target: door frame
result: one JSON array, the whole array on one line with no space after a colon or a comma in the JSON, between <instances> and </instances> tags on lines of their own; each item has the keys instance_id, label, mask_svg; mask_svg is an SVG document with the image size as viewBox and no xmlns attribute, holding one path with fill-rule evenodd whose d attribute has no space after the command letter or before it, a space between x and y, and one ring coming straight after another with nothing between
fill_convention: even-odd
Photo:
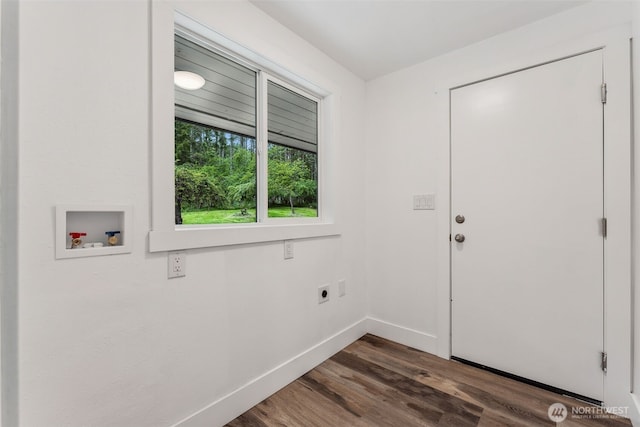
<instances>
[{"instance_id":1,"label":"door frame","mask_svg":"<svg viewBox=\"0 0 640 427\"><path fill-rule=\"evenodd\" d=\"M608 94L604 117L604 213L608 220L608 235L604 244L604 344L608 357L608 368L604 381L604 401L606 406L624 406L635 409L632 398L632 358L631 229L631 105L629 26L625 25L593 34L568 42L529 52L525 52L517 59L496 64L489 69L469 72L464 78L447 82L449 91L457 87L600 48L603 48L604 77L608 88ZM451 248L449 238L451 233L450 128L447 135L438 141L438 169L437 190L440 208L437 214L437 300L437 355L448 359L451 355ZM440 116L450 120L450 95L441 107L446 109Z\"/></svg>"}]
</instances>

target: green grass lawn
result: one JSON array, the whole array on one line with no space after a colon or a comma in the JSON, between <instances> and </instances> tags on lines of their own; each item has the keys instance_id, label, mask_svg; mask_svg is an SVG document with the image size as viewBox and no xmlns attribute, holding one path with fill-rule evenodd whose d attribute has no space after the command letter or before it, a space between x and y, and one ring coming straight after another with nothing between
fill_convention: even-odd
<instances>
[{"instance_id":1,"label":"green grass lawn","mask_svg":"<svg viewBox=\"0 0 640 427\"><path fill-rule=\"evenodd\" d=\"M247 209L247 215L242 215L240 208L230 210L211 210L189 211L182 211L183 224L217 224L240 223L251 223L256 221L255 209ZM292 215L290 207L276 207L268 209L268 216L271 218L311 217L317 217L317 210L313 208L295 207L295 215Z\"/></svg>"}]
</instances>

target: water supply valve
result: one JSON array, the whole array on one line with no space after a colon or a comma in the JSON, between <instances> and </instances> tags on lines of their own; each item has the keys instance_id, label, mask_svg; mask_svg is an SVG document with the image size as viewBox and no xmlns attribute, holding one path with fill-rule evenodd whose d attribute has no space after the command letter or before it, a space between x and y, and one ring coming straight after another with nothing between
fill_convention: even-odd
<instances>
[{"instance_id":1,"label":"water supply valve","mask_svg":"<svg viewBox=\"0 0 640 427\"><path fill-rule=\"evenodd\" d=\"M107 241L107 242L109 246L114 246L118 244L118 238L117 234L118 234L122 233L119 231L107 231L104 233L108 236Z\"/></svg>"},{"instance_id":2,"label":"water supply valve","mask_svg":"<svg viewBox=\"0 0 640 427\"><path fill-rule=\"evenodd\" d=\"M69 234L71 237L71 249L76 248L81 246L82 245L82 241L81 237L85 236L88 234L84 232L70 232Z\"/></svg>"}]
</instances>

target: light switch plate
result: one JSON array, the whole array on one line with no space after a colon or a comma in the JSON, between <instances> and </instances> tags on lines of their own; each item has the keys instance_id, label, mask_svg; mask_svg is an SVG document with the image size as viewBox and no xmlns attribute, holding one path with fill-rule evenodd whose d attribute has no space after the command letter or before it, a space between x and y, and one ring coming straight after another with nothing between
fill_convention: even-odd
<instances>
[{"instance_id":1,"label":"light switch plate","mask_svg":"<svg viewBox=\"0 0 640 427\"><path fill-rule=\"evenodd\" d=\"M284 259L290 259L294 258L294 252L293 241L289 240L285 240L284 243Z\"/></svg>"},{"instance_id":2,"label":"light switch plate","mask_svg":"<svg viewBox=\"0 0 640 427\"><path fill-rule=\"evenodd\" d=\"M338 280L338 296L341 297L345 296L346 294L346 281L345 279L342 279Z\"/></svg>"},{"instance_id":3,"label":"light switch plate","mask_svg":"<svg viewBox=\"0 0 640 427\"><path fill-rule=\"evenodd\" d=\"M435 194L425 194L421 195L413 195L413 210L435 210Z\"/></svg>"}]
</instances>

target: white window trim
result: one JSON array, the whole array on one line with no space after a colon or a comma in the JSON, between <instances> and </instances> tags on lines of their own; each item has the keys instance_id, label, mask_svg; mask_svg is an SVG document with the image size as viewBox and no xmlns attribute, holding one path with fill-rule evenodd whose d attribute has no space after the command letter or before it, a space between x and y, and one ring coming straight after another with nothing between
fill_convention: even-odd
<instances>
[{"instance_id":1,"label":"white window trim","mask_svg":"<svg viewBox=\"0 0 640 427\"><path fill-rule=\"evenodd\" d=\"M155 3L152 11L151 100L151 214L152 228L149 234L149 251L154 252L257 243L294 239L310 238L339 235L341 230L334 221L333 206L327 186L327 176L330 138L328 123L332 122L336 95L329 92L289 71L270 60L234 42L202 24L162 3ZM279 84L283 84L313 95L319 102L319 148L323 152L318 157L319 178L318 187L318 218L281 219L267 218L266 197L266 188L258 188L258 207L264 211L260 222L245 224L175 226L174 169L174 124L173 51L174 36L176 32L186 35L205 46L221 49L242 64L253 63L263 71L261 81L266 84L266 78ZM259 185L266 186L266 160L258 160ZM258 102L267 102L258 98Z\"/></svg>"}]
</instances>

